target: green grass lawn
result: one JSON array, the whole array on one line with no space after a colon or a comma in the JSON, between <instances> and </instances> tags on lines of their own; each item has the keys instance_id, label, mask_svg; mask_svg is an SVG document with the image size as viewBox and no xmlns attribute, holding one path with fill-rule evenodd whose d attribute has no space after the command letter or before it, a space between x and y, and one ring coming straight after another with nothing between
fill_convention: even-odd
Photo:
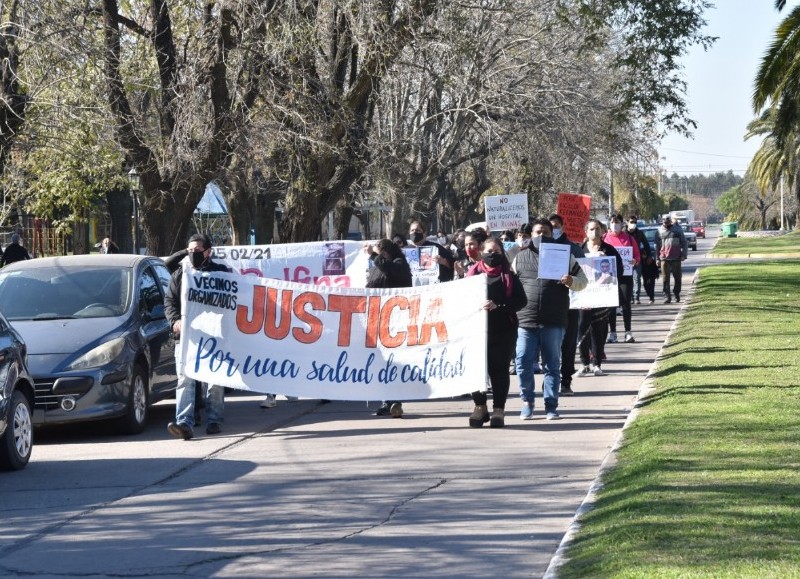
<instances>
[{"instance_id":1,"label":"green grass lawn","mask_svg":"<svg viewBox=\"0 0 800 579\"><path fill-rule=\"evenodd\" d=\"M655 390L645 401L640 415L625 432L616 467L607 473L595 507L581 519L581 528L567 554L568 563L558 573L562 577L800 577L800 336L800 260L717 266L703 269L697 291L676 333L666 347L655 374Z\"/></svg>"},{"instance_id":2,"label":"green grass lawn","mask_svg":"<svg viewBox=\"0 0 800 579\"><path fill-rule=\"evenodd\" d=\"M743 237L731 238L720 238L712 251L712 255L719 256L731 255L770 254L778 255L785 254L795 254L800 253L800 231L796 230L784 235L772 237L754 238Z\"/></svg>"}]
</instances>

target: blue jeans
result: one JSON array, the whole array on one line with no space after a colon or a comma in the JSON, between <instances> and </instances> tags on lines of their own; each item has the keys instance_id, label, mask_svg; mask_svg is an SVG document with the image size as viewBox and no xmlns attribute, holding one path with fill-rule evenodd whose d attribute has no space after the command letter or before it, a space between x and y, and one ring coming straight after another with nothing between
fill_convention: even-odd
<instances>
[{"instance_id":1,"label":"blue jeans","mask_svg":"<svg viewBox=\"0 0 800 579\"><path fill-rule=\"evenodd\" d=\"M642 267L641 262L634 267L633 276L633 293L632 297L636 300L640 300L642 285Z\"/></svg>"},{"instance_id":2,"label":"blue jeans","mask_svg":"<svg viewBox=\"0 0 800 579\"><path fill-rule=\"evenodd\" d=\"M180 345L176 343L175 354L177 375L176 404L176 422L194 427L195 405L195 390L202 385L193 379L185 376L182 365ZM208 385L205 398L205 410L208 423L222 423L224 408L224 387L215 385Z\"/></svg>"},{"instance_id":3,"label":"blue jeans","mask_svg":"<svg viewBox=\"0 0 800 579\"><path fill-rule=\"evenodd\" d=\"M544 373L543 384L543 393L545 412L555 411L558 406L558 397L560 382L561 360L561 347L566 328L558 326L547 326L536 328L518 328L516 355L516 370L520 385L520 397L525 402L533 404L535 390L533 364L535 360L534 355L537 351L541 352L542 364Z\"/></svg>"}]
</instances>

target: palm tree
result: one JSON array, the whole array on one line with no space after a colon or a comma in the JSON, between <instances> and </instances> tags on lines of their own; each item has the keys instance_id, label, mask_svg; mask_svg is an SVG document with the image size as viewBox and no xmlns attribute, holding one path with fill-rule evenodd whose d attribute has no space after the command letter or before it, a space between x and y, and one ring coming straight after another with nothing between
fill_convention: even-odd
<instances>
[{"instance_id":1,"label":"palm tree","mask_svg":"<svg viewBox=\"0 0 800 579\"><path fill-rule=\"evenodd\" d=\"M752 103L755 111L760 117L749 124L747 138L758 135L765 135L762 145L751 163L754 178L763 188L773 185L785 176L798 202L798 212L796 223L800 223L800 6L796 6L777 27L773 41L763 58L755 79ZM776 8L783 9L786 0L776 0Z\"/></svg>"}]
</instances>

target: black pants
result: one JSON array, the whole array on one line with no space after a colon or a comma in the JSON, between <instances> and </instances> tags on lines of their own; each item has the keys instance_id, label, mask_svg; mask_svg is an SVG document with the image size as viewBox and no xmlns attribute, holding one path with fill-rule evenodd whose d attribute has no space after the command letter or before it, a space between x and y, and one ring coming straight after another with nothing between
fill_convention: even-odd
<instances>
[{"instance_id":1,"label":"black pants","mask_svg":"<svg viewBox=\"0 0 800 579\"><path fill-rule=\"evenodd\" d=\"M670 275L672 276L674 281L672 290L675 296L679 297L681 291L682 271L682 263L680 259L675 260L663 260L661 263L661 270L663 278L663 292L666 298L671 298L670 291Z\"/></svg>"},{"instance_id":2,"label":"black pants","mask_svg":"<svg viewBox=\"0 0 800 579\"><path fill-rule=\"evenodd\" d=\"M579 348L581 364L584 366L590 366L590 351L595 365L601 366L606 336L606 329L608 321L609 309L605 308L596 308L580 311L579 331Z\"/></svg>"},{"instance_id":3,"label":"black pants","mask_svg":"<svg viewBox=\"0 0 800 579\"><path fill-rule=\"evenodd\" d=\"M572 376L575 372L575 359L579 326L580 311L571 309L568 313L568 323L562 343L561 354L561 387L571 387Z\"/></svg>"},{"instance_id":4,"label":"black pants","mask_svg":"<svg viewBox=\"0 0 800 579\"><path fill-rule=\"evenodd\" d=\"M509 365L512 357L510 344L516 340L516 327L511 328L507 331L500 333L490 333L487 338L487 369L492 389L493 405L494 409L505 408L510 386ZM479 391L471 393L475 405L485 405L487 401L487 393Z\"/></svg>"},{"instance_id":5,"label":"black pants","mask_svg":"<svg viewBox=\"0 0 800 579\"><path fill-rule=\"evenodd\" d=\"M619 283L619 298L623 316L624 330L627 332L631 330L631 303L630 303L633 287L633 280L632 276L621 276ZM609 324L611 332L616 332L616 308L609 308Z\"/></svg>"}]
</instances>

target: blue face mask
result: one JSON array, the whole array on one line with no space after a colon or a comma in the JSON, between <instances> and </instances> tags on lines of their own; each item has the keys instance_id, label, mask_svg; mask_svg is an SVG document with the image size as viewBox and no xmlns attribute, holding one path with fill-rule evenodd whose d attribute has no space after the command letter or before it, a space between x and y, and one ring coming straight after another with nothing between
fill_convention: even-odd
<instances>
[{"instance_id":1,"label":"blue face mask","mask_svg":"<svg viewBox=\"0 0 800 579\"><path fill-rule=\"evenodd\" d=\"M560 238L562 234L562 230L559 228L554 228L553 231L553 239L557 239L556 240Z\"/></svg>"}]
</instances>

